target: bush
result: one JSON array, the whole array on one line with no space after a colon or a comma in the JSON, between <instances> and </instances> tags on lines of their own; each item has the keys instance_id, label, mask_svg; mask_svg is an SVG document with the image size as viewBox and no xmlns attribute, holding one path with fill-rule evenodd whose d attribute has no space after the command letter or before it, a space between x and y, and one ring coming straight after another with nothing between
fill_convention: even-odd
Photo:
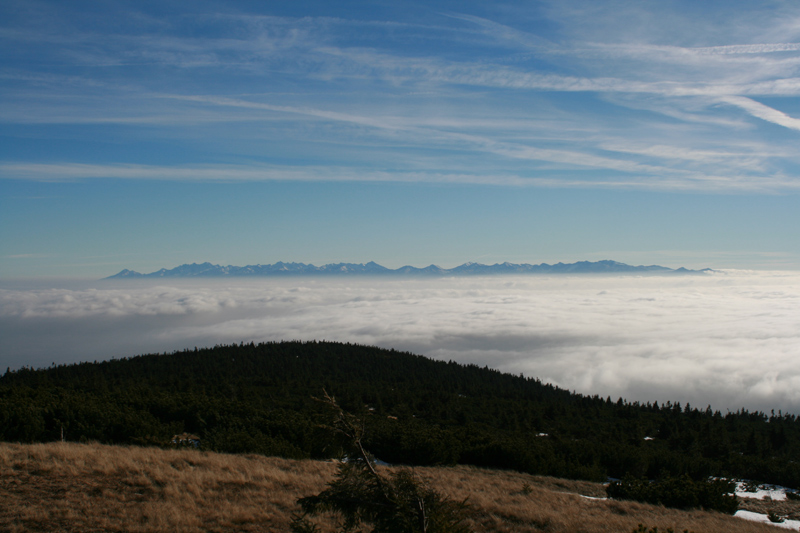
<instances>
[{"instance_id":1,"label":"bush","mask_svg":"<svg viewBox=\"0 0 800 533\"><path fill-rule=\"evenodd\" d=\"M653 527L649 529L643 525L639 523L638 528L633 529L632 533L659 533L658 527ZM674 528L667 528L664 533L675 533ZM684 530L683 533L695 533L687 531L689 530Z\"/></svg>"},{"instance_id":2,"label":"bush","mask_svg":"<svg viewBox=\"0 0 800 533\"><path fill-rule=\"evenodd\" d=\"M747 480L749 481L744 481L743 484L742 488L744 492L753 493L755 493L759 491L760 487L758 483L751 481Z\"/></svg>"},{"instance_id":3,"label":"bush","mask_svg":"<svg viewBox=\"0 0 800 533\"><path fill-rule=\"evenodd\" d=\"M362 439L365 431L363 421L341 410L333 398L326 395L325 401L335 413L335 420L332 429L339 437L346 454L345 459L340 463L335 480L319 495L298 499L304 515L294 517L292 527L293 533L313 533L317 531L316 526L306 517L324 513L334 513L342 516L341 531L351 531L363 524L373 525L372 533L469 533L470 529L464 523L468 509L466 502L455 502L441 495L415 476L411 470L405 469L393 473L388 477L377 472L374 458L362 447Z\"/></svg>"},{"instance_id":4,"label":"bush","mask_svg":"<svg viewBox=\"0 0 800 533\"><path fill-rule=\"evenodd\" d=\"M612 498L632 500L682 509L701 508L708 510L715 510L729 514L735 513L738 507L738 502L735 496L731 494L734 490L734 483L722 480L693 481L687 474L679 477L667 477L655 482L651 482L643 478L626 477L621 480L612 482L606 489L608 496Z\"/></svg>"}]
</instances>

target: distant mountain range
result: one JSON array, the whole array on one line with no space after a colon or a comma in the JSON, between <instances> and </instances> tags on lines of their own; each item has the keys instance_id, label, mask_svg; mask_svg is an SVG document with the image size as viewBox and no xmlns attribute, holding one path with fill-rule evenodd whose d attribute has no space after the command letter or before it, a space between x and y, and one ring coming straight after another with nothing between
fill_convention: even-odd
<instances>
[{"instance_id":1,"label":"distant mountain range","mask_svg":"<svg viewBox=\"0 0 800 533\"><path fill-rule=\"evenodd\" d=\"M446 269L433 265L422 268L407 266L396 269L389 269L374 262L354 264L350 263L327 264L319 267L311 264L280 262L266 265L230 266L215 265L208 262L200 264L184 264L172 269L162 269L148 274L144 274L126 269L105 279L217 277L260 277L326 275L435 276L456 276L510 274L610 273L649 273L699 274L711 271L711 269L691 270L683 268L673 269L657 265L643 266L634 266L610 260L604 260L595 262L583 261L572 263L540 264L536 265L507 263L488 265L470 262L450 269Z\"/></svg>"}]
</instances>

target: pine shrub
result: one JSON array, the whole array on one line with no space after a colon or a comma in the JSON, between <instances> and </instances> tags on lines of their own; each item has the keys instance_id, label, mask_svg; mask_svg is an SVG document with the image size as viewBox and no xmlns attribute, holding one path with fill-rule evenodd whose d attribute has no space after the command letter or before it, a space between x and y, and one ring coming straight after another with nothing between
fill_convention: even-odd
<instances>
[{"instance_id":1,"label":"pine shrub","mask_svg":"<svg viewBox=\"0 0 800 533\"><path fill-rule=\"evenodd\" d=\"M629 476L611 483L606 490L609 497L619 499L632 500L682 509L701 508L708 510L715 510L729 514L735 513L738 507L738 501L733 493L735 486L733 482L715 479L700 481L693 481L687 474L679 477L667 477L654 482Z\"/></svg>"},{"instance_id":2,"label":"pine shrub","mask_svg":"<svg viewBox=\"0 0 800 533\"><path fill-rule=\"evenodd\" d=\"M649 529L642 524L639 524L638 527L633 530L632 533L659 533L658 527L652 527ZM675 533L674 529L670 527L665 530L664 533ZM695 533L688 530L683 530L683 533Z\"/></svg>"},{"instance_id":3,"label":"pine shrub","mask_svg":"<svg viewBox=\"0 0 800 533\"><path fill-rule=\"evenodd\" d=\"M334 423L331 428L339 438L339 444L345 449L345 459L339 465L335 480L328 484L328 488L317 495L297 500L304 514L295 516L292 526L293 533L314 533L318 530L308 517L322 513L332 513L341 516L340 531L352 531L364 524L372 526L371 533L469 533L470 529L465 523L469 506L464 501L459 502L451 500L437 492L420 479L410 469L402 469L387 476L377 472L374 458L361 446L365 430L363 421L339 408L334 399L326 394L325 402L334 412Z\"/></svg>"}]
</instances>

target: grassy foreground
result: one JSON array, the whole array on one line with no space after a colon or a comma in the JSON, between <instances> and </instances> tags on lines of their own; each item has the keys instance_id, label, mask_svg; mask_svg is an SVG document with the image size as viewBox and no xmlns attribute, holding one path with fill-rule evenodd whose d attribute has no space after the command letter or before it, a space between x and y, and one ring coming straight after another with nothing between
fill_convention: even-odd
<instances>
[{"instance_id":1,"label":"grassy foreground","mask_svg":"<svg viewBox=\"0 0 800 533\"><path fill-rule=\"evenodd\" d=\"M58 443L28 445L0 443L0 531L76 531L186 532L203 531L288 531L292 513L298 511L297 498L320 492L333 477L337 465L331 462L290 460L253 455L230 455L186 450ZM601 484L458 466L415 468L416 473L439 491L457 500L467 498L473 509L470 526L476 531L499 532L546 532L559 533L630 532L639 524L704 533L775 532L779 529L712 512L674 510L652 505L585 498L606 496ZM323 531L330 530L334 522L321 523Z\"/></svg>"}]
</instances>

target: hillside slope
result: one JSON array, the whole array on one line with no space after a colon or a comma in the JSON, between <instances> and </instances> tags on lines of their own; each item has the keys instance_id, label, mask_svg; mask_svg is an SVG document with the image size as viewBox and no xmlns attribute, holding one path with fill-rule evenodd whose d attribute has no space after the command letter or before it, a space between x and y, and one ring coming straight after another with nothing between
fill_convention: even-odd
<instances>
[{"instance_id":1,"label":"hillside slope","mask_svg":"<svg viewBox=\"0 0 800 533\"><path fill-rule=\"evenodd\" d=\"M30 442L65 440L129 444L166 444L174 434L188 432L199 436L202 449L234 453L257 453L293 458L329 458L337 455L320 427L328 417L314 397L327 390L345 409L362 415L368 422L367 447L380 458L392 464L465 464L577 479L598 480L629 474L654 478L662 474L736 477L800 488L800 419L793 415L740 412L725 414L673 404L643 404L574 394L535 380L483 368L366 346L324 342L287 342L225 346L112 361L8 372L0 380L0 440Z\"/></svg>"},{"instance_id":2,"label":"hillside slope","mask_svg":"<svg viewBox=\"0 0 800 533\"><path fill-rule=\"evenodd\" d=\"M197 451L66 443L26 445L2 443L0 447L0 531L79 532L114 531L141 532L193 532L288 531L292 513L298 511L297 498L318 493L332 479L336 466L333 462L291 460L251 455L229 455ZM462 467L419 467L414 471L438 490L456 499L467 498L472 507L469 523L475 532L630 533L639 523L665 531L669 526L678 531L742 533L766 533L780 530L715 512L681 511L650 505L585 498L603 496L603 486L594 483L568 481L519 473ZM331 531L332 519L321 521L322 531Z\"/></svg>"}]
</instances>

